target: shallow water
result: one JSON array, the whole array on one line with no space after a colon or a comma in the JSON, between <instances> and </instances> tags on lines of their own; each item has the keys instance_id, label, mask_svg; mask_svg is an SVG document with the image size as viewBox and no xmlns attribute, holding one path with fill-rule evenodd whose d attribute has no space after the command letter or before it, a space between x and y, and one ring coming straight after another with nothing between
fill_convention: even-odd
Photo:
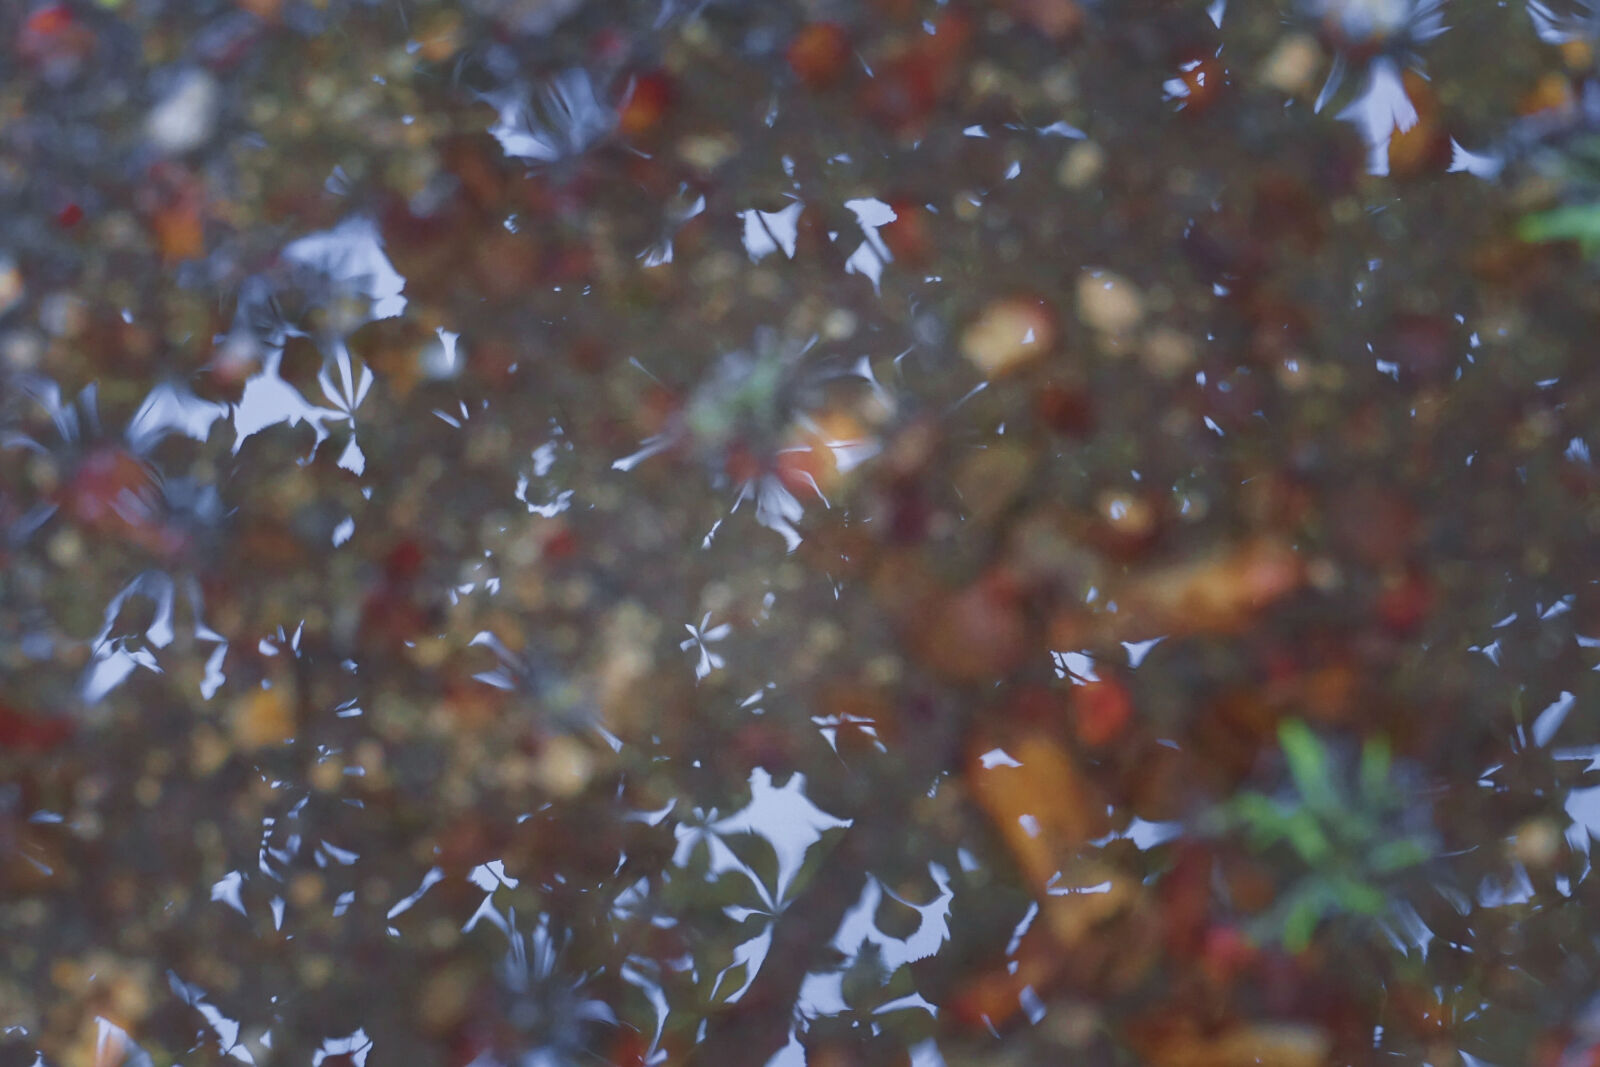
<instances>
[{"instance_id":1,"label":"shallow water","mask_svg":"<svg viewBox=\"0 0 1600 1067\"><path fill-rule=\"evenodd\" d=\"M698 2L246 0L27 1L0 10L0 1052L17 1064L817 1064L1588 1064L1600 1048L1600 942L1589 850L1600 825L1600 495L1594 251L1600 250L1600 16L1581 4L1392 0Z\"/></svg>"}]
</instances>

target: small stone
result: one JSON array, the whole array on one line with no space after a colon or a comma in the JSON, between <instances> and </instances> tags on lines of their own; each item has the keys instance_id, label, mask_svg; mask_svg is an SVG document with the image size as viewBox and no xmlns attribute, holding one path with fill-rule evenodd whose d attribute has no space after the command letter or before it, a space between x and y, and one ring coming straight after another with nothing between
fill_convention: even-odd
<instances>
[{"instance_id":1,"label":"small stone","mask_svg":"<svg viewBox=\"0 0 1600 1067\"><path fill-rule=\"evenodd\" d=\"M13 371L26 371L35 369L43 358L44 346L42 339L34 330L15 330L0 338L0 364ZM3 261L0 261L0 314L4 313L6 300Z\"/></svg>"},{"instance_id":2,"label":"small stone","mask_svg":"<svg viewBox=\"0 0 1600 1067\"><path fill-rule=\"evenodd\" d=\"M1105 152L1092 141L1081 141L1074 144L1064 155L1057 171L1057 180L1063 187L1076 190L1088 187L1099 177L1105 162Z\"/></svg>"},{"instance_id":3,"label":"small stone","mask_svg":"<svg viewBox=\"0 0 1600 1067\"><path fill-rule=\"evenodd\" d=\"M307 871L295 875L288 884L288 898L297 908L309 908L315 905L324 897L326 890L325 880L319 874Z\"/></svg>"},{"instance_id":4,"label":"small stone","mask_svg":"<svg viewBox=\"0 0 1600 1067\"><path fill-rule=\"evenodd\" d=\"M1297 33L1283 37L1262 65L1259 78L1265 86L1287 94L1296 95L1309 91L1312 87L1315 74L1322 59L1321 50L1313 38Z\"/></svg>"},{"instance_id":5,"label":"small stone","mask_svg":"<svg viewBox=\"0 0 1600 1067\"><path fill-rule=\"evenodd\" d=\"M1080 278L1076 289L1080 316L1085 323L1098 332L1113 337L1128 334L1141 321L1144 311L1143 297L1136 286L1125 278L1108 271L1091 271Z\"/></svg>"},{"instance_id":6,"label":"small stone","mask_svg":"<svg viewBox=\"0 0 1600 1067\"><path fill-rule=\"evenodd\" d=\"M332 792L338 788L344 776L342 763L334 756L320 760L311 766L307 776L310 784L320 792Z\"/></svg>"},{"instance_id":7,"label":"small stone","mask_svg":"<svg viewBox=\"0 0 1600 1067\"><path fill-rule=\"evenodd\" d=\"M953 483L961 495L964 514L977 521L986 521L1003 512L1026 487L1034 456L1030 450L1016 445L997 444L974 452L957 464L952 476Z\"/></svg>"},{"instance_id":8,"label":"small stone","mask_svg":"<svg viewBox=\"0 0 1600 1067\"><path fill-rule=\"evenodd\" d=\"M1153 330L1146 336L1141 354L1146 368L1163 378L1173 378L1182 373L1194 363L1196 354L1194 341L1187 335L1174 329L1164 327Z\"/></svg>"},{"instance_id":9,"label":"small stone","mask_svg":"<svg viewBox=\"0 0 1600 1067\"><path fill-rule=\"evenodd\" d=\"M459 963L436 972L425 983L419 996L417 1008L420 1023L430 1033L445 1033L459 1025L471 1008L477 988L477 977L469 967Z\"/></svg>"},{"instance_id":10,"label":"small stone","mask_svg":"<svg viewBox=\"0 0 1600 1067\"><path fill-rule=\"evenodd\" d=\"M1538 869L1550 867L1559 856L1564 837L1560 829L1548 818L1536 817L1527 821L1520 826L1512 839L1511 850L1513 856L1519 863Z\"/></svg>"},{"instance_id":11,"label":"small stone","mask_svg":"<svg viewBox=\"0 0 1600 1067\"><path fill-rule=\"evenodd\" d=\"M203 725L195 730L192 737L190 749L190 772L197 778L207 778L221 768L232 754L233 748L222 736L219 732L209 726Z\"/></svg>"},{"instance_id":12,"label":"small stone","mask_svg":"<svg viewBox=\"0 0 1600 1067\"><path fill-rule=\"evenodd\" d=\"M1313 383L1313 375L1306 357L1299 354L1285 358L1275 369L1278 385L1290 392L1300 392Z\"/></svg>"},{"instance_id":13,"label":"small stone","mask_svg":"<svg viewBox=\"0 0 1600 1067\"><path fill-rule=\"evenodd\" d=\"M48 542L47 551L51 561L62 567L73 567L83 558L83 540L74 529L68 528L59 532Z\"/></svg>"},{"instance_id":14,"label":"small stone","mask_svg":"<svg viewBox=\"0 0 1600 1067\"><path fill-rule=\"evenodd\" d=\"M191 71L180 77L172 88L147 116L145 127L146 136L156 149L166 154L178 155L199 147L210 138L215 127L220 100L219 88L214 78L202 71Z\"/></svg>"},{"instance_id":15,"label":"small stone","mask_svg":"<svg viewBox=\"0 0 1600 1067\"><path fill-rule=\"evenodd\" d=\"M233 707L232 734L235 742L240 748L251 749L283 743L293 737L295 727L289 701L280 685L269 689L258 689L246 694L237 700Z\"/></svg>"},{"instance_id":16,"label":"small stone","mask_svg":"<svg viewBox=\"0 0 1600 1067\"><path fill-rule=\"evenodd\" d=\"M1026 297L1013 297L995 301L989 305L962 335L961 348L964 355L987 377L999 376L1036 360L1049 350L1055 339L1053 316L1044 301Z\"/></svg>"},{"instance_id":17,"label":"small stone","mask_svg":"<svg viewBox=\"0 0 1600 1067\"><path fill-rule=\"evenodd\" d=\"M712 135L696 135L685 138L678 146L678 155L682 160L701 172L710 172L715 170L738 153L737 143L728 137Z\"/></svg>"},{"instance_id":18,"label":"small stone","mask_svg":"<svg viewBox=\"0 0 1600 1067\"><path fill-rule=\"evenodd\" d=\"M42 297L39 306L39 324L48 333L55 337L66 338L74 337L81 333L87 321L85 302L80 298L68 292L55 292Z\"/></svg>"},{"instance_id":19,"label":"small stone","mask_svg":"<svg viewBox=\"0 0 1600 1067\"><path fill-rule=\"evenodd\" d=\"M25 291L25 285L20 271L14 259L8 254L0 252L0 316L11 310L21 301Z\"/></svg>"},{"instance_id":20,"label":"small stone","mask_svg":"<svg viewBox=\"0 0 1600 1067\"><path fill-rule=\"evenodd\" d=\"M582 791L594 773L594 759L588 748L579 740L563 735L558 735L547 740L539 752L536 774L537 781L545 790L558 797L571 797Z\"/></svg>"},{"instance_id":21,"label":"small stone","mask_svg":"<svg viewBox=\"0 0 1600 1067\"><path fill-rule=\"evenodd\" d=\"M850 310L838 308L830 312L824 319L822 325L822 332L825 339L832 341L838 341L847 339L855 333L858 325L857 318Z\"/></svg>"},{"instance_id":22,"label":"small stone","mask_svg":"<svg viewBox=\"0 0 1600 1067\"><path fill-rule=\"evenodd\" d=\"M1124 491L1107 491L1098 498L1098 507L1104 522L1119 535L1130 537L1145 537L1152 531L1156 523L1156 512L1149 502L1140 496Z\"/></svg>"}]
</instances>

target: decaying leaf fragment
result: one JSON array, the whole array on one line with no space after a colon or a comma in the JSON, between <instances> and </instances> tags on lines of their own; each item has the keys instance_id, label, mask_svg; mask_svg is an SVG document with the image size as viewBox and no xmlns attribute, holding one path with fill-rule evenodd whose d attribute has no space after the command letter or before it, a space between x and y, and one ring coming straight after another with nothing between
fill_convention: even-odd
<instances>
[{"instance_id":1,"label":"decaying leaf fragment","mask_svg":"<svg viewBox=\"0 0 1600 1067\"><path fill-rule=\"evenodd\" d=\"M1155 633L1232 633L1246 627L1262 610L1301 587L1305 579L1305 564L1297 552L1283 541L1268 538L1256 540L1209 557L1151 572L1137 579L1123 599L1126 606L1124 614L1131 625Z\"/></svg>"},{"instance_id":2,"label":"decaying leaf fragment","mask_svg":"<svg viewBox=\"0 0 1600 1067\"><path fill-rule=\"evenodd\" d=\"M1329 1051L1329 1037L1319 1029L1305 1024L1285 1022L1258 1022L1233 1024L1213 1033L1204 1033L1193 1020L1181 1018L1175 1021L1164 1018L1161 1025L1146 1033L1134 1035L1134 1041L1147 1063L1155 1067L1319 1067L1326 1062Z\"/></svg>"},{"instance_id":3,"label":"decaying leaf fragment","mask_svg":"<svg viewBox=\"0 0 1600 1067\"><path fill-rule=\"evenodd\" d=\"M967 780L975 800L990 818L1032 888L1044 893L1062 869L1062 864L1102 829L1104 805L1098 803L1069 755L1049 737L1034 734L995 747L981 742L969 756Z\"/></svg>"},{"instance_id":4,"label":"decaying leaf fragment","mask_svg":"<svg viewBox=\"0 0 1600 1067\"><path fill-rule=\"evenodd\" d=\"M1135 904L1141 891L1135 879L1083 851L1088 842L1104 832L1104 807L1066 749L1045 733L1031 733L997 745L981 738L968 753L967 781L973 797L995 826L1039 903L1039 921L1019 946L1015 958L1002 970L979 976L952 1005L959 1017L999 1025L1017 1012L1023 989L1042 989L1066 968L1070 950L1087 943L1090 934Z\"/></svg>"}]
</instances>

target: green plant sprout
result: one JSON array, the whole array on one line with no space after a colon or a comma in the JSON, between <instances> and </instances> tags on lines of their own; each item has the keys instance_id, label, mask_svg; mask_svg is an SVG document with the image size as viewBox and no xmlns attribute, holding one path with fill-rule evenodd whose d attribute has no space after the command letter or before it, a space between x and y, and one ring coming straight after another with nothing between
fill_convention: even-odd
<instances>
[{"instance_id":1,"label":"green plant sprout","mask_svg":"<svg viewBox=\"0 0 1600 1067\"><path fill-rule=\"evenodd\" d=\"M1519 221L1518 234L1523 240L1537 243L1575 240L1586 258L1593 258L1600 250L1600 202L1565 205L1526 215Z\"/></svg>"},{"instance_id":2,"label":"green plant sprout","mask_svg":"<svg viewBox=\"0 0 1600 1067\"><path fill-rule=\"evenodd\" d=\"M1303 871L1257 923L1257 938L1278 941L1292 953L1306 949L1321 921L1341 915L1380 917L1389 905L1385 886L1397 873L1426 862L1435 852L1433 841L1421 834L1396 832L1407 807L1405 794L1391 776L1392 754L1386 738L1368 738L1364 743L1353 783L1335 777L1333 753L1304 722L1289 719L1280 725L1278 736L1297 795L1284 800L1253 791L1240 794L1220 808L1221 830L1241 833L1258 853L1285 847Z\"/></svg>"},{"instance_id":3,"label":"green plant sprout","mask_svg":"<svg viewBox=\"0 0 1600 1067\"><path fill-rule=\"evenodd\" d=\"M1586 259L1600 254L1600 136L1586 135L1569 138L1557 148L1547 149L1534 159L1535 170L1559 185L1566 203L1541 211L1525 214L1519 221L1517 233L1522 240L1536 243L1566 241L1576 241Z\"/></svg>"}]
</instances>

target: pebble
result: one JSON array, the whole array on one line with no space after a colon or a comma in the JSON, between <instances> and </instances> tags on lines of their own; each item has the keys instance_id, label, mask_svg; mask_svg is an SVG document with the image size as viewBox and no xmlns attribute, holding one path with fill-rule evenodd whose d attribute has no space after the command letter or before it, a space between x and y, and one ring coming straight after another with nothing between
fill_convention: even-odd
<instances>
[{"instance_id":1,"label":"pebble","mask_svg":"<svg viewBox=\"0 0 1600 1067\"><path fill-rule=\"evenodd\" d=\"M1096 143L1088 141L1081 141L1074 144L1064 155L1057 171L1057 180L1063 187L1076 190L1087 188L1098 178L1104 167L1105 153Z\"/></svg>"},{"instance_id":2,"label":"pebble","mask_svg":"<svg viewBox=\"0 0 1600 1067\"><path fill-rule=\"evenodd\" d=\"M1145 338L1141 352L1145 367L1161 377L1172 378L1179 375L1194 363L1196 354L1194 341L1186 334L1168 327L1152 329Z\"/></svg>"},{"instance_id":3,"label":"pebble","mask_svg":"<svg viewBox=\"0 0 1600 1067\"><path fill-rule=\"evenodd\" d=\"M1296 95L1309 91L1313 86L1313 79L1322 59L1322 52L1315 40L1305 34L1291 34L1282 38L1263 64L1260 73L1260 80L1265 86L1287 94Z\"/></svg>"},{"instance_id":4,"label":"pebble","mask_svg":"<svg viewBox=\"0 0 1600 1067\"><path fill-rule=\"evenodd\" d=\"M179 155L197 148L210 138L215 128L220 104L219 87L212 76L202 71L190 71L180 77L172 88L148 114L145 125L146 136L154 147L164 154Z\"/></svg>"},{"instance_id":5,"label":"pebble","mask_svg":"<svg viewBox=\"0 0 1600 1067\"><path fill-rule=\"evenodd\" d=\"M961 339L961 350L968 360L987 377L1002 375L1037 360L1049 350L1055 339L1053 316L1043 301L1024 297L1011 297L992 302L965 331Z\"/></svg>"},{"instance_id":6,"label":"pebble","mask_svg":"<svg viewBox=\"0 0 1600 1067\"><path fill-rule=\"evenodd\" d=\"M1098 270L1089 272L1080 277L1077 287L1077 298L1080 317L1090 327L1100 333L1114 337L1129 333L1140 323L1144 313L1144 300L1138 288L1125 278L1111 272Z\"/></svg>"}]
</instances>

